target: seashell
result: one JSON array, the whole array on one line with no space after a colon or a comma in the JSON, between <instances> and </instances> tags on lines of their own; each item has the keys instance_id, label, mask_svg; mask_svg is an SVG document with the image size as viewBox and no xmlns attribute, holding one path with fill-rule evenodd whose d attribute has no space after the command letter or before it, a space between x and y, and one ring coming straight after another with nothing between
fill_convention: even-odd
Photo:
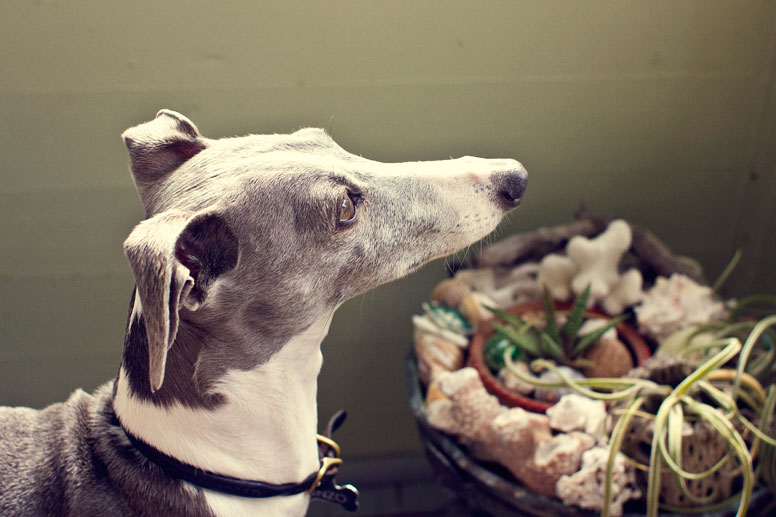
<instances>
[{"instance_id":1,"label":"seashell","mask_svg":"<svg viewBox=\"0 0 776 517\"><path fill-rule=\"evenodd\" d=\"M441 372L458 370L463 366L464 358L462 349L456 344L446 340L437 334L416 330L414 337L419 376L424 385L428 385Z\"/></svg>"},{"instance_id":2,"label":"seashell","mask_svg":"<svg viewBox=\"0 0 776 517\"><path fill-rule=\"evenodd\" d=\"M467 348L469 343L467 337L460 334L439 326L436 323L426 316L414 315L412 321L416 331L422 331L439 336L441 338L456 345L461 348Z\"/></svg>"},{"instance_id":3,"label":"seashell","mask_svg":"<svg viewBox=\"0 0 776 517\"><path fill-rule=\"evenodd\" d=\"M426 404L429 405L435 401L440 400L446 400L449 398L442 393L438 386L438 382L431 382L428 387L426 395Z\"/></svg>"},{"instance_id":4,"label":"seashell","mask_svg":"<svg viewBox=\"0 0 776 517\"><path fill-rule=\"evenodd\" d=\"M436 302L423 302L422 307L427 317L440 327L462 335L470 335L474 333L474 327L464 317L459 310L442 305Z\"/></svg>"},{"instance_id":5,"label":"seashell","mask_svg":"<svg viewBox=\"0 0 776 517\"><path fill-rule=\"evenodd\" d=\"M463 317L473 326L476 327L484 321L492 317L492 313L485 308L485 305L495 307L499 305L487 296L480 293L472 293L464 298L458 308Z\"/></svg>"},{"instance_id":6,"label":"seashell","mask_svg":"<svg viewBox=\"0 0 776 517\"><path fill-rule=\"evenodd\" d=\"M437 284L432 291L430 298L433 301L452 308L459 309L464 298L471 294L471 290L466 284L459 280L453 279L446 279Z\"/></svg>"}]
</instances>

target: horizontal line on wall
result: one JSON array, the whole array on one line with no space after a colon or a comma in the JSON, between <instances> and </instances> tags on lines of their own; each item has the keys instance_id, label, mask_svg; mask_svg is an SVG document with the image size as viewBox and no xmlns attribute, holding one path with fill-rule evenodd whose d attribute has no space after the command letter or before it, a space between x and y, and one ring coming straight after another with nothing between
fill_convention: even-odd
<instances>
[{"instance_id":1,"label":"horizontal line on wall","mask_svg":"<svg viewBox=\"0 0 776 517\"><path fill-rule=\"evenodd\" d=\"M344 89L399 87L409 86L490 85L545 83L649 82L696 79L713 80L729 80L733 79L760 80L763 73L761 69L713 70L674 70L619 72L544 74L520 74L460 76L399 77L393 78L364 78L343 80L298 78L280 81L260 82L249 80L227 83L222 82L214 83L199 81L195 79L183 83L165 84L135 84L127 80L109 86L100 84L69 86L52 83L3 88L0 97L57 94L93 94L117 92L129 92L170 91L174 92L251 90L264 89L293 89L312 88L329 89L333 88Z\"/></svg>"}]
</instances>

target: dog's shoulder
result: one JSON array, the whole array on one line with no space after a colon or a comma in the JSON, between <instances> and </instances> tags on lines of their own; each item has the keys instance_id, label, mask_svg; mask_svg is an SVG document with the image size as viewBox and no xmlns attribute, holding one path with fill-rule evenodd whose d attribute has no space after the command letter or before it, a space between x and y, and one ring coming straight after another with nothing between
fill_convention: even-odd
<instances>
[{"instance_id":1,"label":"dog's shoulder","mask_svg":"<svg viewBox=\"0 0 776 517\"><path fill-rule=\"evenodd\" d=\"M67 453L61 449L62 444L69 442L64 436L67 428L72 427L69 421L77 418L78 413L85 413L92 397L79 389L65 402L57 403L40 410L22 407L0 407L0 515L14 515L55 514L61 509L64 501L62 476L67 467L63 456Z\"/></svg>"}]
</instances>

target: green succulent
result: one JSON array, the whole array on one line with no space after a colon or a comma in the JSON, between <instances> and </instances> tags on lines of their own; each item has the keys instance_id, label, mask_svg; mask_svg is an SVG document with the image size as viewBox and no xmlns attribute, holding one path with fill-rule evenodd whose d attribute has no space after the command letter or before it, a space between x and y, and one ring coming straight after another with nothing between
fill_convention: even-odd
<instances>
[{"instance_id":1,"label":"green succulent","mask_svg":"<svg viewBox=\"0 0 776 517\"><path fill-rule=\"evenodd\" d=\"M485 344L485 356L489 366L494 369L499 369L504 366L503 358L507 348L512 347L512 360L523 353L531 358L545 358L554 360L558 364L579 368L590 366L591 362L580 358L583 352L587 349L609 330L626 319L628 315L620 315L610 320L602 327L584 335L580 335L579 331L584 321L587 304L590 294L590 285L576 298L568 314L565 322L559 327L556 321L556 312L553 301L549 293L545 290L544 299L545 329L538 329L532 323L505 311L494 307L485 307L505 323L489 322L497 333ZM509 347L505 345L505 340L509 342Z\"/></svg>"}]
</instances>

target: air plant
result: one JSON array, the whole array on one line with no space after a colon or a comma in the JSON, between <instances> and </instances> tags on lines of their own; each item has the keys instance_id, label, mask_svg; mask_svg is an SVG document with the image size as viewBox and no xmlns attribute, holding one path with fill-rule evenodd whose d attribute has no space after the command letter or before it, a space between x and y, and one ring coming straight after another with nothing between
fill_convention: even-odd
<instances>
[{"instance_id":1,"label":"air plant","mask_svg":"<svg viewBox=\"0 0 776 517\"><path fill-rule=\"evenodd\" d=\"M583 368L593 363L582 358L583 353L609 330L626 319L628 315L620 315L606 322L603 326L583 335L578 334L588 314L586 308L590 293L590 285L576 298L562 325L558 326L558 315L553 301L549 293L545 290L544 301L544 329L537 328L533 322L494 307L485 307L506 323L489 322L497 334L485 344L485 358L490 367L496 370L504 367L503 356L508 352L513 360L523 354L531 358L539 358L552 359L555 363L575 368Z\"/></svg>"},{"instance_id":2,"label":"air plant","mask_svg":"<svg viewBox=\"0 0 776 517\"><path fill-rule=\"evenodd\" d=\"M606 472L603 516L608 516L613 467L627 430L635 418L654 420L649 465L644 465L629 457L629 462L647 472L647 516L657 517L659 508L670 511L685 512L688 508L678 508L659 503L662 473L671 473L682 492L694 505L693 512L710 512L738 502L737 516L745 516L758 481L776 491L776 447L774 411L776 404L776 386L770 385L766 391L759 379L773 374L776 351L776 314L755 321L748 320L709 325L681 334L683 354L700 354L700 365L674 387L639 378L597 379L570 379L549 360L539 358L531 363L532 370L553 370L560 380L556 382L540 381L519 371L507 350L503 358L507 368L520 379L538 387L566 387L591 398L620 403L615 411L619 416L609 438L610 454ZM728 451L712 467L702 472L689 472L682 467L682 441L684 421L705 421L728 443ZM711 476L725 466L740 472L742 483L739 493L728 500L712 504L717 493L699 497L688 489L687 482ZM660 403L653 414L642 409L647 401ZM756 415L751 421L741 410ZM739 315L744 307L739 307L731 312ZM748 443L743 435L750 435Z\"/></svg>"}]
</instances>

